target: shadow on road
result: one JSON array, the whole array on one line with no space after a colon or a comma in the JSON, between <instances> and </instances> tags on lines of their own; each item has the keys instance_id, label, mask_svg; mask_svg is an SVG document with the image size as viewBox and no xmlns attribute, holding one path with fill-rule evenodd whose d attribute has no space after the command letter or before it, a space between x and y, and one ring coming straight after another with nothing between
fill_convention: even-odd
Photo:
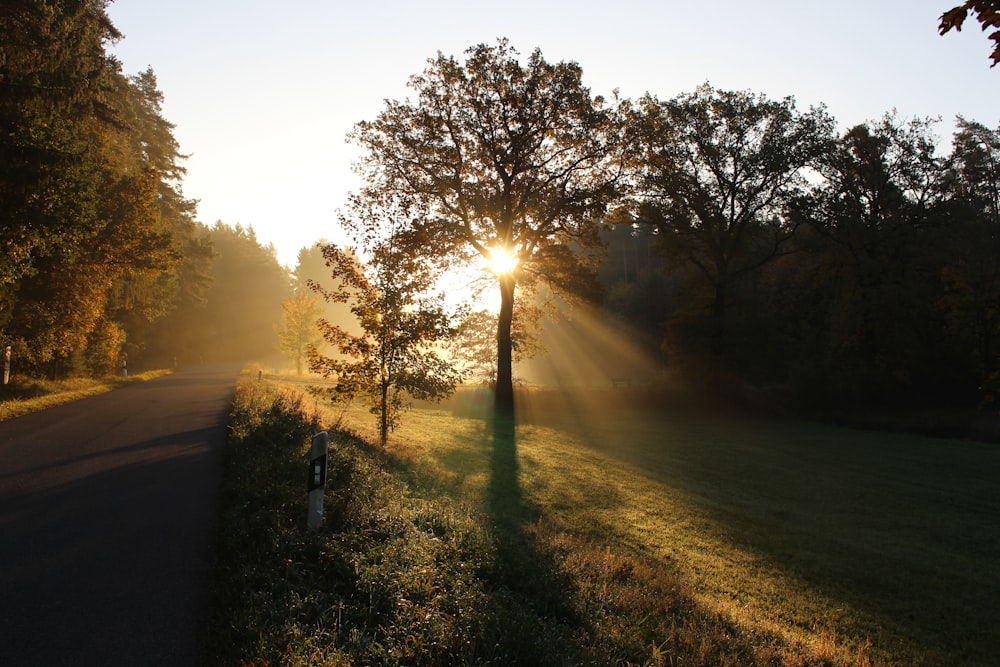
<instances>
[{"instance_id":1,"label":"shadow on road","mask_svg":"<svg viewBox=\"0 0 1000 667\"><path fill-rule=\"evenodd\" d=\"M165 377L0 423L0 606L0 661L5 667L25 665L197 665L202 663L203 633L208 617L208 591L216 531L222 448L236 374L227 371Z\"/></svg>"}]
</instances>

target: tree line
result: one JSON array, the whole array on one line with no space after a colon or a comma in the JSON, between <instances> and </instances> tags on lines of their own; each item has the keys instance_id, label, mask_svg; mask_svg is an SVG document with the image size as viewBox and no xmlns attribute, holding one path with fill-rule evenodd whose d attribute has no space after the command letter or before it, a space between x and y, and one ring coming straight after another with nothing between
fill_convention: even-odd
<instances>
[{"instance_id":1,"label":"tree line","mask_svg":"<svg viewBox=\"0 0 1000 667\"><path fill-rule=\"evenodd\" d=\"M118 370L129 356L142 367L230 358L272 350L270 325L279 306L256 308L256 304L279 303L288 289L288 278L277 263L273 248L261 246L252 231L219 223L210 228L196 221L197 202L183 196L184 159L170 123L162 115L163 96L152 68L130 76L105 48L121 37L106 14L107 0L10 0L0 8L0 306L0 343L11 348L15 373L56 377L77 373L103 374Z\"/></svg>"},{"instance_id":2,"label":"tree line","mask_svg":"<svg viewBox=\"0 0 1000 667\"><path fill-rule=\"evenodd\" d=\"M798 113L791 98L776 102L750 93L719 91L707 86L665 102L647 96L632 113L638 171L631 204L608 235L619 256L636 246L646 246L658 260L604 268L609 310L660 332L664 351L675 368L706 380L784 388L784 400L814 403L909 404L974 403L988 393L997 373L1000 308L1000 131L958 117L949 154L939 154L932 119L901 120L893 113L837 133L823 108Z\"/></svg>"},{"instance_id":3,"label":"tree line","mask_svg":"<svg viewBox=\"0 0 1000 667\"><path fill-rule=\"evenodd\" d=\"M275 351L275 324L301 310L322 315L301 293L311 280L336 301L346 293L314 276L338 268L360 286L406 271L420 286L461 264L508 255L510 268L493 273L502 300L494 331L498 406L512 408L512 365L537 315L532 294L540 286L596 303L661 341L658 349L672 369L710 392L745 386L783 388L789 396L816 400L977 400L996 373L1000 286L996 260L1000 219L1000 131L959 117L949 154L939 154L933 120L887 116L840 132L824 107L799 111L793 98L774 100L753 92L716 90L708 84L665 101L649 94L636 101L592 95L575 62L549 63L537 49L523 62L506 40L470 48L464 61L440 54L409 82L416 100L390 101L376 119L358 123L350 138L365 151L358 166L366 182L341 215L340 225L354 230L373 258L392 258L397 270L354 275L350 249L304 249L291 276L249 228L197 222L197 203L183 196L184 157L162 112L162 96L152 69L129 77L104 47L120 37L98 0L53 3L15 0L0 10L0 219L1 335L25 372L52 374L113 371L126 354L152 365L255 357ZM322 332L338 340L338 324L329 318ZM298 335L289 345L309 347L315 337ZM375 236L370 220L382 221L389 235ZM316 369L345 370L315 357ZM286 300L298 288L299 306ZM374 308L386 290L372 292Z\"/></svg>"},{"instance_id":4,"label":"tree line","mask_svg":"<svg viewBox=\"0 0 1000 667\"><path fill-rule=\"evenodd\" d=\"M791 403L973 403L995 382L1000 314L998 211L1000 131L959 117L950 154L941 155L931 119L900 120L894 113L839 132L824 106L799 111L792 97L776 100L752 92L717 90L708 84L665 101L649 94L635 101L591 95L577 63L548 63L537 49L523 62L503 38L496 44L468 48L465 61L441 54L409 82L416 100L390 101L376 119L359 123L350 137L366 151L359 166L367 181L358 198L369 203L404 197L412 218L396 244L408 243L412 254L453 267L467 261L487 262L498 253L515 259L511 270L495 274L502 300L496 327L497 408L513 411L512 370L518 303L531 302L533 290L544 284L563 294L593 300L659 339L666 364L693 390L724 397L767 387L773 400ZM647 258L631 268L618 260L634 255Z\"/></svg>"}]
</instances>

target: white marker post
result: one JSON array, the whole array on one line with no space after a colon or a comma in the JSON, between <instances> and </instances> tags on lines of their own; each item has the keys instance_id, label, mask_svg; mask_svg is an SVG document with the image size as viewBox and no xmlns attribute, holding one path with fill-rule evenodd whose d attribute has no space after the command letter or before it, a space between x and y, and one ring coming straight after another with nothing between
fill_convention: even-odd
<instances>
[{"instance_id":1,"label":"white marker post","mask_svg":"<svg viewBox=\"0 0 1000 667\"><path fill-rule=\"evenodd\" d=\"M313 436L311 445L309 469L307 526L310 531L315 531L320 528L323 518L323 508L327 474L328 443L329 443L328 433L324 431Z\"/></svg>"}]
</instances>

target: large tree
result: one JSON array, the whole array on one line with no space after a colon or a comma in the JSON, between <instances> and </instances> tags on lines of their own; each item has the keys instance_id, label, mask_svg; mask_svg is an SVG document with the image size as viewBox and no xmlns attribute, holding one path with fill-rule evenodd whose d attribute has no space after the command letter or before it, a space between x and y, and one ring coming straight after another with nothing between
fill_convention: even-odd
<instances>
[{"instance_id":1,"label":"large tree","mask_svg":"<svg viewBox=\"0 0 1000 667\"><path fill-rule=\"evenodd\" d=\"M799 114L791 97L776 102L760 94L717 90L706 84L689 93L664 102L648 94L639 104L630 122L634 137L638 194L636 220L657 226L662 247L671 256L689 264L700 274L710 289L710 335L712 352L721 355L728 300L735 281L779 256L795 229L795 220L787 215L788 206L810 186L805 171L830 149L834 122L821 107Z\"/></svg>"},{"instance_id":2,"label":"large tree","mask_svg":"<svg viewBox=\"0 0 1000 667\"><path fill-rule=\"evenodd\" d=\"M119 62L105 52L105 45L121 37L106 15L107 0L12 0L0 8L0 196L0 333L16 349L19 367L37 372L44 369L101 371L117 358L127 341L131 352L142 348L155 331L154 324L173 308L180 296L202 291L210 250L197 236L194 203L180 195L181 159L172 125L161 116L162 97L151 69L133 77L123 76Z\"/></svg>"},{"instance_id":3,"label":"large tree","mask_svg":"<svg viewBox=\"0 0 1000 667\"><path fill-rule=\"evenodd\" d=\"M892 114L878 121L849 128L823 165L824 185L799 213L827 241L825 279L832 289L828 315L829 361L834 383L859 396L864 389L880 397L888 390L911 386L934 373L936 364L946 356L934 348L943 337L935 313L944 247L935 221L942 198L943 161L936 156L931 121L916 119L903 124Z\"/></svg>"},{"instance_id":4,"label":"large tree","mask_svg":"<svg viewBox=\"0 0 1000 667\"><path fill-rule=\"evenodd\" d=\"M358 123L351 138L368 152L358 166L367 180L366 191L406 193L422 213L412 230L424 253L448 257L453 263L479 256L489 261L508 257L506 266L495 271L501 294L497 331L497 409L513 412L511 329L515 311L515 287L532 285L538 278L567 291L588 283L583 251L600 246L597 221L618 192L618 168L614 158L619 142L617 109L609 106L582 84L582 69L575 62L548 63L536 49L524 64L505 39L494 46L481 44L467 50L465 63L439 53L422 75L413 76L408 84L417 94L417 101L389 101L375 121Z\"/></svg>"},{"instance_id":5,"label":"large tree","mask_svg":"<svg viewBox=\"0 0 1000 667\"><path fill-rule=\"evenodd\" d=\"M90 232L101 185L90 148L94 127L113 115L106 104L119 69L118 63L104 52L105 43L121 37L104 12L108 0L75 0L64 2L9 0L0 9L0 201L0 290L12 290L23 276L31 272L34 257L80 243Z\"/></svg>"}]
</instances>

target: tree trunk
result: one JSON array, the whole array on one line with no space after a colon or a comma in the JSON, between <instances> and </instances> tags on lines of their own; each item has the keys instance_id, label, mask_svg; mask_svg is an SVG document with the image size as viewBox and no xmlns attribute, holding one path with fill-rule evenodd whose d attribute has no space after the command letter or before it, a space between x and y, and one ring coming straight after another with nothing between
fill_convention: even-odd
<instances>
[{"instance_id":1,"label":"tree trunk","mask_svg":"<svg viewBox=\"0 0 1000 667\"><path fill-rule=\"evenodd\" d=\"M389 386L388 382L382 380L381 387L381 408L379 417L380 419L380 445L384 448L387 443L389 428L389 406L388 402Z\"/></svg>"},{"instance_id":2,"label":"tree trunk","mask_svg":"<svg viewBox=\"0 0 1000 667\"><path fill-rule=\"evenodd\" d=\"M513 278L505 275L500 277L501 299L501 305L498 319L497 340L497 369L495 395L495 408L498 415L512 417L514 413L514 404L512 366L512 328L514 304L515 282Z\"/></svg>"},{"instance_id":3,"label":"tree trunk","mask_svg":"<svg viewBox=\"0 0 1000 667\"><path fill-rule=\"evenodd\" d=\"M710 349L716 363L721 366L724 350L725 325L728 290L728 283L724 280L718 280L715 284L715 291L712 312Z\"/></svg>"}]
</instances>

